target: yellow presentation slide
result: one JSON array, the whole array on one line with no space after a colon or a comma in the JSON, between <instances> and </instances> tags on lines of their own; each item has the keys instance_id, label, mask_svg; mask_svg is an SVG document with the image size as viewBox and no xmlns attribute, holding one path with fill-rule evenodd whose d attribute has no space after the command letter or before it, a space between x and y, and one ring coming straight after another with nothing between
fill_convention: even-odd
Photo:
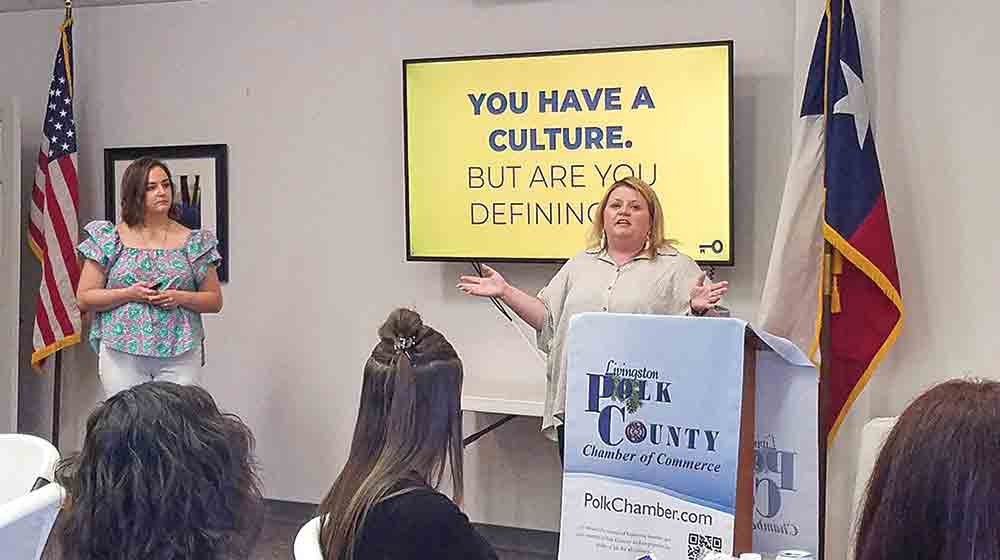
<instances>
[{"instance_id":1,"label":"yellow presentation slide","mask_svg":"<svg viewBox=\"0 0 1000 560\"><path fill-rule=\"evenodd\" d=\"M557 260L569 258L586 247L586 238L596 208L606 188L622 177L637 176L653 186L664 208L666 234L681 251L705 264L731 264L732 222L732 42L496 56L404 60L405 134L408 260Z\"/></svg>"}]
</instances>

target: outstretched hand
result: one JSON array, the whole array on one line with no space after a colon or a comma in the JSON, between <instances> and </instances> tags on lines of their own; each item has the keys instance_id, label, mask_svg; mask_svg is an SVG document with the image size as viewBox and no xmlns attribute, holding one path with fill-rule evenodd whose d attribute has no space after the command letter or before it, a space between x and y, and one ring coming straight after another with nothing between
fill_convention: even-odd
<instances>
[{"instance_id":1,"label":"outstretched hand","mask_svg":"<svg viewBox=\"0 0 1000 560\"><path fill-rule=\"evenodd\" d=\"M501 297L509 287L505 279L497 271L486 265L482 265L483 276L461 276L456 287L466 294L484 297Z\"/></svg>"},{"instance_id":2,"label":"outstretched hand","mask_svg":"<svg viewBox=\"0 0 1000 560\"><path fill-rule=\"evenodd\" d=\"M721 299L728 290L728 282L724 281L718 282L706 281L706 273L702 272L699 277L696 284L692 289L690 293L690 306L693 312L699 314L703 314L717 307Z\"/></svg>"}]
</instances>

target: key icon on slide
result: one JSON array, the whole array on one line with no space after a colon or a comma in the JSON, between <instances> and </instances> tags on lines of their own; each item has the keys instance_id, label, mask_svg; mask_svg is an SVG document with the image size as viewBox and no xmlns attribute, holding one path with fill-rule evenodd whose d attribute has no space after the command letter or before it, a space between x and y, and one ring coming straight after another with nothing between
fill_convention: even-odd
<instances>
[{"instance_id":1,"label":"key icon on slide","mask_svg":"<svg viewBox=\"0 0 1000 560\"><path fill-rule=\"evenodd\" d=\"M722 254L724 246L722 241L717 239L711 243L705 244L700 244L699 248L701 254L705 254L707 250L711 250L714 254Z\"/></svg>"}]
</instances>

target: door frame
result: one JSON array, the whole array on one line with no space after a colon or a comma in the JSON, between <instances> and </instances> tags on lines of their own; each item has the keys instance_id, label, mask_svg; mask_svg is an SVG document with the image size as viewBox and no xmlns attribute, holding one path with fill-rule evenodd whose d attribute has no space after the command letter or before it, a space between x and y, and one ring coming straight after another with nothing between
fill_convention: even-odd
<instances>
[{"instance_id":1,"label":"door frame","mask_svg":"<svg viewBox=\"0 0 1000 560\"><path fill-rule=\"evenodd\" d=\"M20 118L17 99L12 97L0 97L0 264L0 321L0 387L0 433L17 433L18 398L19 342L21 243L21 149ZM5 392L9 394L10 398L3 396Z\"/></svg>"}]
</instances>

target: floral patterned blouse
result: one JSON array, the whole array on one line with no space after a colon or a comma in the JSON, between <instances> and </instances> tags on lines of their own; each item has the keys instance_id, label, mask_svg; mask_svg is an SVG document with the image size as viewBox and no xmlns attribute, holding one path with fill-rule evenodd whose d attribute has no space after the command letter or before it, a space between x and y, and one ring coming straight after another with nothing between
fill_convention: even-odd
<instances>
[{"instance_id":1,"label":"floral patterned blouse","mask_svg":"<svg viewBox=\"0 0 1000 560\"><path fill-rule=\"evenodd\" d=\"M78 248L82 255L100 265L106 273L106 288L111 289L128 287L137 282L161 283L159 290L170 289L196 291L212 266L221 261L216 235L209 230L193 230L182 247L167 249L151 249L128 247L123 244L115 225L107 221L93 221L83 228L90 237L79 244ZM203 343L204 333L200 314L179 306L173 309L162 309L146 302L128 302L117 307L99 312L91 328L89 340L93 349L98 353L102 343L116 350L135 355L165 358L177 356Z\"/></svg>"}]
</instances>

